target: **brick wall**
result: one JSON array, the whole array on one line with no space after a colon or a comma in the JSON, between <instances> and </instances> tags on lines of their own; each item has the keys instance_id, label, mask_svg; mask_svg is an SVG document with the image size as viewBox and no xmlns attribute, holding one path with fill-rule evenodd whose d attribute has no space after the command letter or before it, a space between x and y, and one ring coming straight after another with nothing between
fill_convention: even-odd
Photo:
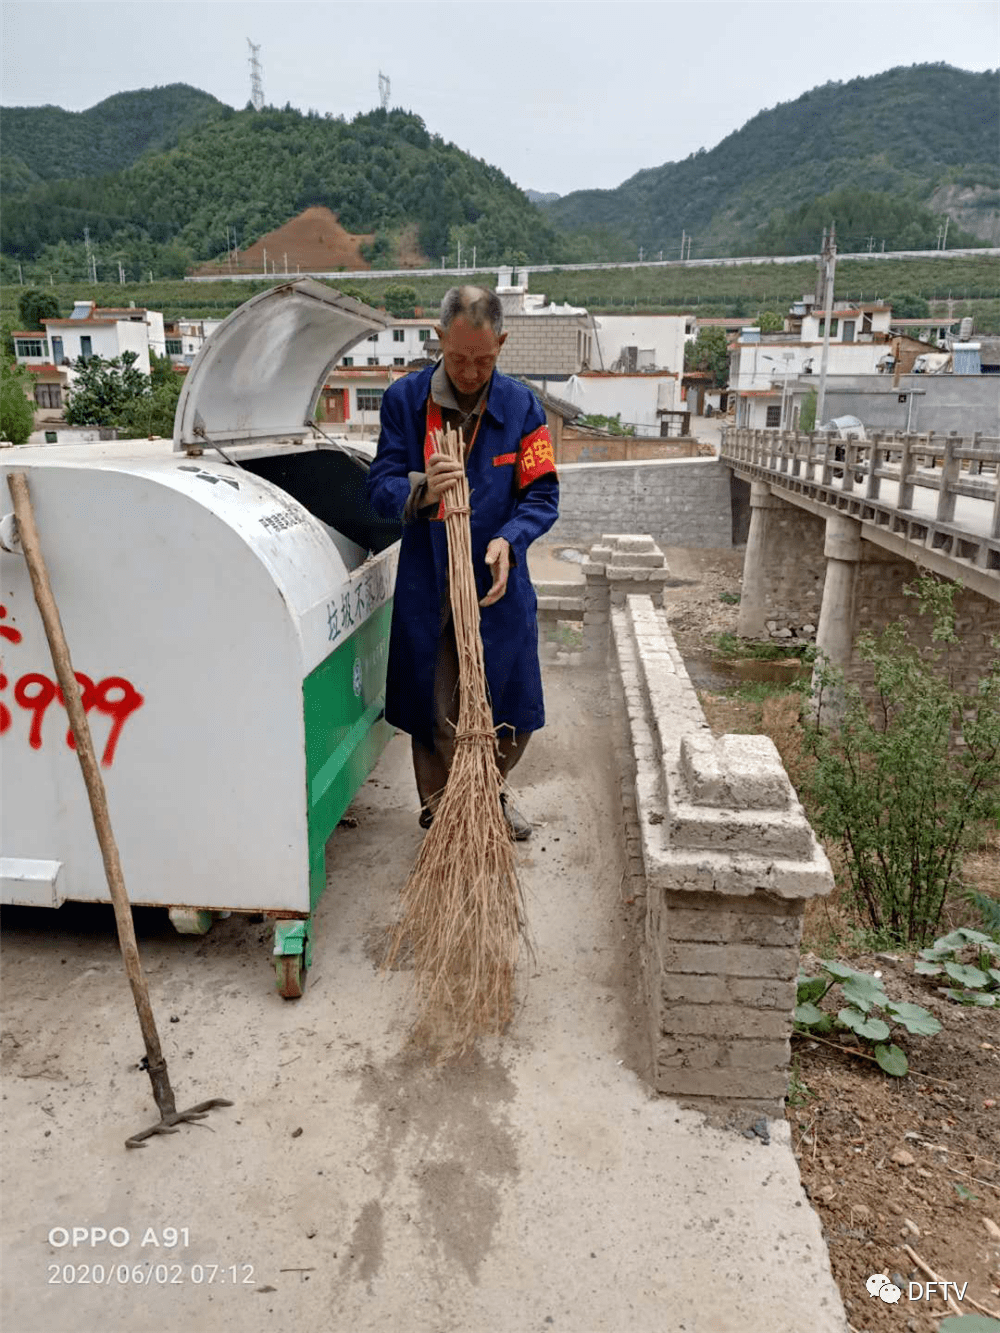
<instances>
[{"instance_id":1,"label":"brick wall","mask_svg":"<svg viewBox=\"0 0 1000 1333\"><path fill-rule=\"evenodd\" d=\"M550 540L589 545L606 532L649 533L660 545L717 548L728 548L733 544L729 469L715 459L670 459L643 462L587 463L560 465L560 517L548 536Z\"/></svg>"},{"instance_id":2,"label":"brick wall","mask_svg":"<svg viewBox=\"0 0 1000 1333\"><path fill-rule=\"evenodd\" d=\"M560 442L557 461L562 463L632 461L697 457L699 445L694 437L657 438L597 436L565 431Z\"/></svg>"},{"instance_id":3,"label":"brick wall","mask_svg":"<svg viewBox=\"0 0 1000 1333\"><path fill-rule=\"evenodd\" d=\"M567 375L577 373L582 365L579 334L589 332L590 324L586 317L573 315L528 315L506 317L504 327L508 335L498 361L498 370L509 375Z\"/></svg>"},{"instance_id":4,"label":"brick wall","mask_svg":"<svg viewBox=\"0 0 1000 1333\"><path fill-rule=\"evenodd\" d=\"M922 647L931 646L929 621L923 617L918 619L915 599L904 594L904 587L914 582L920 574L916 565L862 540L862 557L856 586L855 611L855 636L866 630L877 635L891 622L901 617L908 619L910 640ZM984 675L989 663L996 655L990 645L991 636L1000 635L1000 604L970 589L960 588L955 593L956 628L961 644L952 650L949 659L949 669L958 688L968 688ZM856 682L866 684L870 679L870 668L855 658L848 676Z\"/></svg>"}]
</instances>

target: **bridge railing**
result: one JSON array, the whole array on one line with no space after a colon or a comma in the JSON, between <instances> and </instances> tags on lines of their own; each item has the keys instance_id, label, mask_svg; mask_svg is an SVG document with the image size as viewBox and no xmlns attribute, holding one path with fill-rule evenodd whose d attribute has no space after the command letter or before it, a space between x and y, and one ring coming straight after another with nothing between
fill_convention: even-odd
<instances>
[{"instance_id":1,"label":"bridge railing","mask_svg":"<svg viewBox=\"0 0 1000 1333\"><path fill-rule=\"evenodd\" d=\"M956 526L956 502L962 497L986 503L963 517L994 539L1000 538L1000 438L984 438L977 432L966 438L956 433L934 434L877 433L865 440L852 436L842 439L828 432L785 432L772 429L729 429L723 431L720 459L758 472L772 474L775 481L797 489L802 485L814 485L907 512L919 511L939 524ZM919 501L919 492L936 492L936 502ZM883 491L883 481L893 482L895 490L890 496Z\"/></svg>"}]
</instances>

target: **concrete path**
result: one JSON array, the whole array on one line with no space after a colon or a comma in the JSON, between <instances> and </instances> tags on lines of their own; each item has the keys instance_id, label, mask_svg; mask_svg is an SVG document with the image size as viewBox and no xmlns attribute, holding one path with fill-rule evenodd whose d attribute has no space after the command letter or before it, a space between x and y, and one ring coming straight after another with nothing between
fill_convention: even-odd
<instances>
[{"instance_id":1,"label":"concrete path","mask_svg":"<svg viewBox=\"0 0 1000 1333\"><path fill-rule=\"evenodd\" d=\"M420 839L406 737L397 736L351 810L359 826L339 829L327 849L331 884L318 912L315 963L303 1000L283 1003L269 987L267 930L234 916L202 939L175 937L161 914L143 913L141 942L179 1105L222 1094L236 1103L207 1122L128 1154L122 1140L155 1118L147 1078L134 1066L142 1046L106 908L4 913L3 1326L22 1333L234 1333L290 1328L320 1333L795 1333L843 1333L846 1324L816 1217L801 1189L785 1122L772 1123L770 1144L704 1126L700 1116L651 1095L643 1082L637 986L639 909L621 903L622 850L604 675L555 664L547 669L548 726L533 742L516 774L522 808L540 826L519 854L538 957L521 971L522 1006L510 1032L460 1067L435 1068L406 1047L409 976L377 971L380 941ZM127 1243L59 1247L49 1241L51 1228L127 1228ZM166 1227L187 1228L178 1247L165 1248Z\"/></svg>"}]
</instances>

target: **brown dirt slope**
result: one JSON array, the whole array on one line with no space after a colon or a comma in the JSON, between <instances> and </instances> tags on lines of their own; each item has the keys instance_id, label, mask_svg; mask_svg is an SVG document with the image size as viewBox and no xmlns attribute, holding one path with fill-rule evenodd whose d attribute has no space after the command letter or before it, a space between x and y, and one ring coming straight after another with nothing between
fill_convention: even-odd
<instances>
[{"instance_id":1,"label":"brown dirt slope","mask_svg":"<svg viewBox=\"0 0 1000 1333\"><path fill-rule=\"evenodd\" d=\"M284 225L261 238L253 245L240 252L238 265L230 266L226 261L204 265L195 271L196 276L209 276L234 270L263 272L264 250L267 254L268 271L274 270L279 276L287 270L289 274L311 271L335 270L341 267L351 270L368 269L369 265L362 257L360 247L363 242L372 239L371 235L355 235L342 228L336 215L326 207L309 207Z\"/></svg>"}]
</instances>

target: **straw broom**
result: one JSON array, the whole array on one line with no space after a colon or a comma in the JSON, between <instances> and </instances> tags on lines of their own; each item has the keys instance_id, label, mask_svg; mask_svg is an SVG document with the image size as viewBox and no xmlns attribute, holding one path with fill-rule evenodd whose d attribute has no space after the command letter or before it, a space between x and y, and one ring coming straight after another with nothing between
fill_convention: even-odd
<instances>
[{"instance_id":1,"label":"straw broom","mask_svg":"<svg viewBox=\"0 0 1000 1333\"><path fill-rule=\"evenodd\" d=\"M501 779L496 762L497 739L487 691L479 623L480 611L472 561L469 484L463 470L461 481L444 495L451 603L458 660L460 697L454 758L443 795L402 892L402 913L391 935L385 966L392 966L406 940L412 946L418 1006L414 1037L448 1055L468 1051L479 1034L504 1028L512 1013L514 972L524 920L523 900L516 872L513 844L500 801ZM438 450L464 463L464 436L450 429L436 434Z\"/></svg>"}]
</instances>

